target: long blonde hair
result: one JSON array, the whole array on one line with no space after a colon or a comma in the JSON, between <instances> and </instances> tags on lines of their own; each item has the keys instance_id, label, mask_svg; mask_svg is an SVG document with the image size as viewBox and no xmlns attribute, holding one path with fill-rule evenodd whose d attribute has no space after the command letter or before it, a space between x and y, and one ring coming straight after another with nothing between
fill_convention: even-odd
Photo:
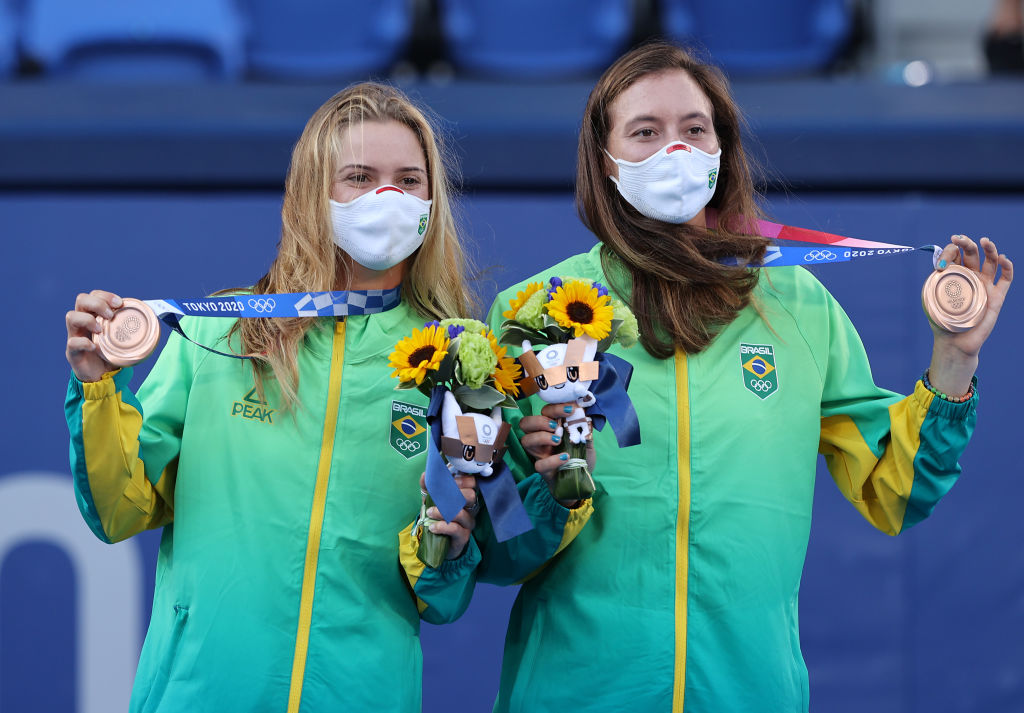
<instances>
[{"instance_id":1,"label":"long blonde hair","mask_svg":"<svg viewBox=\"0 0 1024 713\"><path fill-rule=\"evenodd\" d=\"M719 258L738 257L744 262L759 260L769 241L752 233L753 220L761 215L749 160L743 148L741 138L742 116L732 97L726 79L718 69L673 44L656 42L640 46L621 57L604 72L589 96L579 137L576 201L582 221L603 243L602 262L619 261L631 275L630 286L620 286L638 319L643 347L655 358L669 358L677 347L689 353L698 353L708 346L717 332L748 305L760 271L723 265ZM718 211L718 228L715 232L688 225L674 225L642 216L624 201L608 178L604 153L611 128L608 108L620 94L645 76L673 70L685 70L696 82L712 104L714 128L722 150L718 186L709 206Z\"/></svg>"},{"instance_id":2,"label":"long blonde hair","mask_svg":"<svg viewBox=\"0 0 1024 713\"><path fill-rule=\"evenodd\" d=\"M310 118L294 148L285 187L282 215L282 231L276 257L267 273L251 288L256 294L341 290L350 284L351 270L343 252L334 244L329 202L343 130L365 121L396 121L410 128L417 137L425 155L431 205L430 219L422 245L411 258L402 283L402 300L426 320L475 315L479 302L467 285L468 259L461 243L450 204L451 188L441 139L425 115L397 88L369 82L352 85L326 101ZM238 320L231 330L240 334L242 353L254 354L253 367L258 391L263 394L263 379L270 369L280 388L282 411L298 403L298 347L318 318L255 318Z\"/></svg>"}]
</instances>

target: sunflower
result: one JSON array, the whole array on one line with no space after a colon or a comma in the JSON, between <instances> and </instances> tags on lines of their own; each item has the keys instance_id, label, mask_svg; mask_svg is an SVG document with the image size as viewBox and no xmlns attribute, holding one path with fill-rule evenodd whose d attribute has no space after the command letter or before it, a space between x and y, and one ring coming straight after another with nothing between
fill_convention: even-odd
<instances>
[{"instance_id":1,"label":"sunflower","mask_svg":"<svg viewBox=\"0 0 1024 713\"><path fill-rule=\"evenodd\" d=\"M510 319L515 319L519 310L526 301L535 293L543 289L544 283L536 282L527 284L525 291L517 291L516 297L510 300L510 308L502 313L503 317Z\"/></svg>"},{"instance_id":2,"label":"sunflower","mask_svg":"<svg viewBox=\"0 0 1024 713\"><path fill-rule=\"evenodd\" d=\"M569 280L557 289L547 305L548 314L558 322L560 326L566 329L573 329L575 338L585 334L599 341L610 333L613 311L608 294L600 294L597 288L578 280Z\"/></svg>"},{"instance_id":3,"label":"sunflower","mask_svg":"<svg viewBox=\"0 0 1024 713\"><path fill-rule=\"evenodd\" d=\"M414 329L412 336L402 339L389 357L389 366L395 369L391 376L399 378L400 382L415 381L417 385L422 384L427 372L438 369L447 352L449 341L446 335L448 331L435 323L428 323L422 330Z\"/></svg>"},{"instance_id":4,"label":"sunflower","mask_svg":"<svg viewBox=\"0 0 1024 713\"><path fill-rule=\"evenodd\" d=\"M497 359L497 365L492 374L495 386L502 394L510 395L514 398L518 396L519 390L517 383L521 376L521 368L514 358L506 356L507 348L499 345L493 333L489 329L486 336Z\"/></svg>"}]
</instances>

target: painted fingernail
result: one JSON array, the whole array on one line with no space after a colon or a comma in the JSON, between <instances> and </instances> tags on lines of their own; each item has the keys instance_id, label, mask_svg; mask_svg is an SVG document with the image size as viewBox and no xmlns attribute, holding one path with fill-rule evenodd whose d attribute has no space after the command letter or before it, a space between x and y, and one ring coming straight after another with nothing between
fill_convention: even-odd
<instances>
[{"instance_id":1,"label":"painted fingernail","mask_svg":"<svg viewBox=\"0 0 1024 713\"><path fill-rule=\"evenodd\" d=\"M947 261L943 259L939 261L938 266L940 268L945 268L947 265Z\"/></svg>"},{"instance_id":2,"label":"painted fingernail","mask_svg":"<svg viewBox=\"0 0 1024 713\"><path fill-rule=\"evenodd\" d=\"M557 427L557 422L554 420L550 420L549 423L549 428L554 429Z\"/></svg>"},{"instance_id":3,"label":"painted fingernail","mask_svg":"<svg viewBox=\"0 0 1024 713\"><path fill-rule=\"evenodd\" d=\"M568 460L568 455L567 453L563 453L559 456L559 460L564 461Z\"/></svg>"},{"instance_id":4,"label":"painted fingernail","mask_svg":"<svg viewBox=\"0 0 1024 713\"><path fill-rule=\"evenodd\" d=\"M556 435L551 435L551 439L553 443L559 443L560 441L560 436Z\"/></svg>"},{"instance_id":5,"label":"painted fingernail","mask_svg":"<svg viewBox=\"0 0 1024 713\"><path fill-rule=\"evenodd\" d=\"M570 414L573 412L575 407L571 405L564 405L563 409L565 413Z\"/></svg>"}]
</instances>

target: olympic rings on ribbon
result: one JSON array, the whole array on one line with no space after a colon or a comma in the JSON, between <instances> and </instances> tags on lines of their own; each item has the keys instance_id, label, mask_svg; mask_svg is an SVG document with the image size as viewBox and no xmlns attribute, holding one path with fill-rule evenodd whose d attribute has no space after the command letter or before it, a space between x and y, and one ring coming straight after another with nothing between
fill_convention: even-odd
<instances>
[{"instance_id":1,"label":"olympic rings on ribbon","mask_svg":"<svg viewBox=\"0 0 1024 713\"><path fill-rule=\"evenodd\" d=\"M248 301L248 306L256 311L261 313L273 311L276 306L275 300L271 298L250 298Z\"/></svg>"},{"instance_id":2,"label":"olympic rings on ribbon","mask_svg":"<svg viewBox=\"0 0 1024 713\"><path fill-rule=\"evenodd\" d=\"M836 254L828 250L812 250L805 253L804 258L805 262L811 262L833 260L837 258Z\"/></svg>"}]
</instances>

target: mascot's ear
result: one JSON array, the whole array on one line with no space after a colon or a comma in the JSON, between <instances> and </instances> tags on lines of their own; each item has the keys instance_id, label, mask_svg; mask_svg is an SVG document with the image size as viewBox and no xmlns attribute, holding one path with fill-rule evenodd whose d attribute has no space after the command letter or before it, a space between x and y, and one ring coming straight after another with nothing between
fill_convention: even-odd
<instances>
[{"instance_id":1,"label":"mascot's ear","mask_svg":"<svg viewBox=\"0 0 1024 713\"><path fill-rule=\"evenodd\" d=\"M595 357L598 343L596 339L587 335L585 335L580 338L585 340L585 347L583 357L583 361L593 361Z\"/></svg>"},{"instance_id":2,"label":"mascot's ear","mask_svg":"<svg viewBox=\"0 0 1024 713\"><path fill-rule=\"evenodd\" d=\"M490 417L496 428L500 429L503 421L502 417L501 408L500 406L495 406L492 410Z\"/></svg>"},{"instance_id":3,"label":"mascot's ear","mask_svg":"<svg viewBox=\"0 0 1024 713\"><path fill-rule=\"evenodd\" d=\"M453 394L449 391L444 391L444 402L441 415L442 419L442 431L445 436L452 437L457 437L458 432L457 417L462 416L463 414L459 405Z\"/></svg>"}]
</instances>

